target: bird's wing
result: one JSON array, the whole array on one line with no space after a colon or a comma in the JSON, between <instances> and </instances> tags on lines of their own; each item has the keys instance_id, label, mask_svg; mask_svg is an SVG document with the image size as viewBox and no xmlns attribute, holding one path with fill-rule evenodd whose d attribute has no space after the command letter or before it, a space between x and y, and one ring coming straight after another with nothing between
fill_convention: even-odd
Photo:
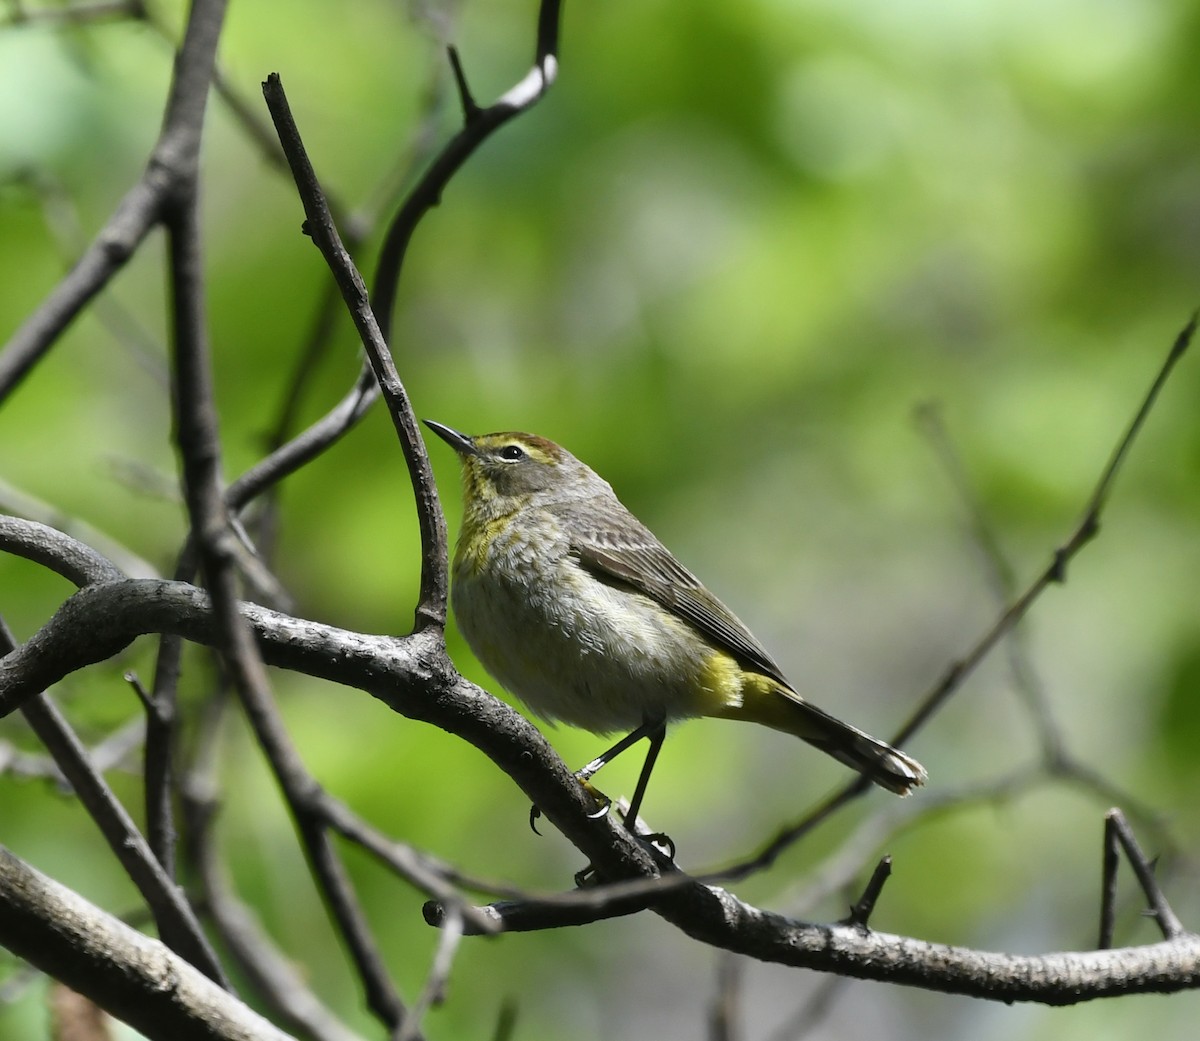
<instances>
[{"instance_id":1,"label":"bird's wing","mask_svg":"<svg viewBox=\"0 0 1200 1041\"><path fill-rule=\"evenodd\" d=\"M558 504L549 509L569 521L572 549L582 566L601 579L625 585L651 598L693 626L700 634L754 669L790 686L780 668L742 622L700 583L645 526L636 520L618 501L605 498Z\"/></svg>"}]
</instances>

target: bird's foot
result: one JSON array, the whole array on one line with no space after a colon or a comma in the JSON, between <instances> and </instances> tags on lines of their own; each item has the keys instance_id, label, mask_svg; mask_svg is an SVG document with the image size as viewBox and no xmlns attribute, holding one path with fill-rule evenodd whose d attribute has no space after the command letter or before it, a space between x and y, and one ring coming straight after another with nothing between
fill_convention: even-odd
<instances>
[{"instance_id":1,"label":"bird's foot","mask_svg":"<svg viewBox=\"0 0 1200 1041\"><path fill-rule=\"evenodd\" d=\"M617 802L617 813L628 831L636 838L648 846L658 855L665 858L673 865L678 847L666 832L652 831L644 818L639 815L633 822L629 818L629 802L621 797Z\"/></svg>"},{"instance_id":2,"label":"bird's foot","mask_svg":"<svg viewBox=\"0 0 1200 1041\"><path fill-rule=\"evenodd\" d=\"M629 829L634 837L647 847L659 862L661 868L673 867L677 851L676 843L665 832L648 832ZM575 886L582 889L600 884L600 879L593 864L589 864L574 875Z\"/></svg>"},{"instance_id":3,"label":"bird's foot","mask_svg":"<svg viewBox=\"0 0 1200 1041\"><path fill-rule=\"evenodd\" d=\"M676 844L667 833L663 832L644 833L635 831L635 837L651 847L654 851L667 859L670 863L674 864L677 851Z\"/></svg>"},{"instance_id":4,"label":"bird's foot","mask_svg":"<svg viewBox=\"0 0 1200 1041\"><path fill-rule=\"evenodd\" d=\"M591 796L596 803L597 807L595 811L588 814L590 819L599 819L608 813L613 804L612 800L591 783L587 776L581 771L575 775L580 784Z\"/></svg>"}]
</instances>

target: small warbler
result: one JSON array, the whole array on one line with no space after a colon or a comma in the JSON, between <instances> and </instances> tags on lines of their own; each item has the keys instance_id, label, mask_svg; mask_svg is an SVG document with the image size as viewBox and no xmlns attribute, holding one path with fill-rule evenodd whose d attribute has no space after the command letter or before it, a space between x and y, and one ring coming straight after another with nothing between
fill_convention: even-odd
<instances>
[{"instance_id":1,"label":"small warbler","mask_svg":"<svg viewBox=\"0 0 1200 1041\"><path fill-rule=\"evenodd\" d=\"M459 454L463 478L463 520L452 569L452 600L459 628L481 663L505 687L541 717L582 727L599 734L627 731L624 738L577 774L585 782L608 761L645 736L651 746L625 818L632 829L668 722L700 716L753 721L796 736L901 796L926 780L926 770L908 755L829 715L800 696L752 633L618 500L610 485L562 447L539 436L515 432L468 436L436 422L425 423Z\"/></svg>"}]
</instances>

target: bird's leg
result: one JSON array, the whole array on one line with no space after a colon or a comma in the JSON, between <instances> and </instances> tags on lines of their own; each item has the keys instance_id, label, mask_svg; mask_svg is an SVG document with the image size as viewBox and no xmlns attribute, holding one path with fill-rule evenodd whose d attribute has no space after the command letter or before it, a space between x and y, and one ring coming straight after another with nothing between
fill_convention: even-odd
<instances>
[{"instance_id":1,"label":"bird's leg","mask_svg":"<svg viewBox=\"0 0 1200 1041\"><path fill-rule=\"evenodd\" d=\"M649 747L628 809L623 816L628 830L637 835L637 819L653 768L665 737L666 727L665 720L661 718L647 718L641 725L576 773L576 777L593 795L603 807L602 812L606 812L611 802L590 784L590 778L620 754L644 737L649 740Z\"/></svg>"},{"instance_id":2,"label":"bird's leg","mask_svg":"<svg viewBox=\"0 0 1200 1041\"><path fill-rule=\"evenodd\" d=\"M658 732L658 744L661 744L663 734L665 734L665 723L662 719L646 720L646 721L576 773L576 778L582 782L586 782L602 768L642 738L649 737L654 741L654 732ZM648 756L651 766L658 749L654 748L654 756ZM645 787L640 780L639 787ZM643 766L643 774L647 770Z\"/></svg>"},{"instance_id":3,"label":"bird's leg","mask_svg":"<svg viewBox=\"0 0 1200 1041\"><path fill-rule=\"evenodd\" d=\"M666 833L638 831L639 813L654 766L665 738L666 728L665 719L647 719L643 724L577 773L576 777L593 795L604 798L604 813L609 808L610 801L590 785L590 778L612 759L644 737L648 738L649 746L633 795L622 815L625 827L636 837L650 844L671 863L675 860L675 844ZM590 864L575 875L576 886L582 888L595 882L595 870Z\"/></svg>"},{"instance_id":4,"label":"bird's leg","mask_svg":"<svg viewBox=\"0 0 1200 1041\"><path fill-rule=\"evenodd\" d=\"M640 809L652 771L664 740L666 731L665 721L658 720L652 723L644 723L637 733L645 730L649 743L647 753L628 810L625 815L625 821L627 828L637 834L637 822Z\"/></svg>"},{"instance_id":5,"label":"bird's leg","mask_svg":"<svg viewBox=\"0 0 1200 1041\"><path fill-rule=\"evenodd\" d=\"M643 738L649 738L650 746L628 811L624 815L628 829L637 835L637 814L644 796L653 767L665 736L665 720L657 718L647 720L577 772L575 776L596 800L599 809L594 816L598 817L607 813L611 805L611 800L591 784L590 780L597 772L623 752ZM541 815L539 808L535 805L531 807L530 828L537 832L536 821Z\"/></svg>"},{"instance_id":6,"label":"bird's leg","mask_svg":"<svg viewBox=\"0 0 1200 1041\"><path fill-rule=\"evenodd\" d=\"M665 738L666 728L665 720L657 718L647 720L639 727L579 772L576 776L590 789L589 778L608 762L643 737L648 738L648 748L633 795L622 815L626 828L635 835L648 841L661 843L670 860L674 859L675 848L672 840L663 832L639 832L639 814L653 769Z\"/></svg>"}]
</instances>

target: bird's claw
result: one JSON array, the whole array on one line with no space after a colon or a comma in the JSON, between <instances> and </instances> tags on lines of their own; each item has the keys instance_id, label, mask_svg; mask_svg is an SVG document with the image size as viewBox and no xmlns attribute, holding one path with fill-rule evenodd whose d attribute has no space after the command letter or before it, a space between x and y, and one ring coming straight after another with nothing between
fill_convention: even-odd
<instances>
[{"instance_id":1,"label":"bird's claw","mask_svg":"<svg viewBox=\"0 0 1200 1041\"><path fill-rule=\"evenodd\" d=\"M673 839L664 832L656 832L652 833L636 833L636 837L648 844L666 857L673 864L676 858L677 848Z\"/></svg>"},{"instance_id":2,"label":"bird's claw","mask_svg":"<svg viewBox=\"0 0 1200 1041\"><path fill-rule=\"evenodd\" d=\"M581 772L575 775L580 784L592 797L597 805L597 809L587 814L588 818L593 820L600 819L607 815L613 804L612 800L593 785ZM529 823L532 831L536 834L542 835L536 826L536 822L542 815L542 810L535 804L530 807Z\"/></svg>"},{"instance_id":3,"label":"bird's claw","mask_svg":"<svg viewBox=\"0 0 1200 1041\"><path fill-rule=\"evenodd\" d=\"M675 842L665 832L646 832L632 831L634 837L651 848L655 853L664 857L673 865L675 861L677 850ZM580 889L587 888L598 884L599 880L595 867L590 863L573 876L576 887Z\"/></svg>"}]
</instances>

